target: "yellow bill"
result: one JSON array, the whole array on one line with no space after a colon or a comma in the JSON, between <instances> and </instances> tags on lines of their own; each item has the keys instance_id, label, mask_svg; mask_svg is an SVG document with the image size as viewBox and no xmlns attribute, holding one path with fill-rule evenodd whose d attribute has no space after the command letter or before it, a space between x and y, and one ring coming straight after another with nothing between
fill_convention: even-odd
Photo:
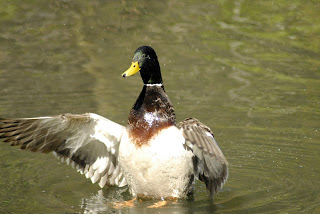
<instances>
[{"instance_id":1,"label":"yellow bill","mask_svg":"<svg viewBox=\"0 0 320 214\"><path fill-rule=\"evenodd\" d=\"M132 63L129 69L125 71L122 75L124 77L131 76L138 72L140 69L138 62L137 60L136 62L132 62Z\"/></svg>"}]
</instances>

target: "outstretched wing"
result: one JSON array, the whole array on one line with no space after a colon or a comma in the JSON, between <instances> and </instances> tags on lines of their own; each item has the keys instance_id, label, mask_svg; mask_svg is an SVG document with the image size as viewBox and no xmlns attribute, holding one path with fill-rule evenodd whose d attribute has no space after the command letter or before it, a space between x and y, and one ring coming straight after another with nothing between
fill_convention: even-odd
<instances>
[{"instance_id":1,"label":"outstretched wing","mask_svg":"<svg viewBox=\"0 0 320 214\"><path fill-rule=\"evenodd\" d=\"M58 116L48 117L25 118L13 119L0 119L0 138L4 138L4 142L9 142L14 146L18 146L23 149L45 153L53 152L59 158L76 167L79 172L89 178L94 183L98 181L101 188L106 185L126 186L126 182L118 163L118 154L119 146L122 135L125 130L125 127L111 121L96 114L90 113L84 114L63 114Z\"/></svg>"},{"instance_id":2,"label":"outstretched wing","mask_svg":"<svg viewBox=\"0 0 320 214\"><path fill-rule=\"evenodd\" d=\"M227 179L228 175L228 163L221 150L215 140L212 132L209 127L208 127L196 119L194 118L187 118L179 123L177 126L182 130L183 135L185 139L185 144L186 148L191 150L194 153L195 157L193 162L194 166L195 174L199 180L203 181L210 193L211 198L217 192L218 188L222 188L223 185Z\"/></svg>"}]
</instances>

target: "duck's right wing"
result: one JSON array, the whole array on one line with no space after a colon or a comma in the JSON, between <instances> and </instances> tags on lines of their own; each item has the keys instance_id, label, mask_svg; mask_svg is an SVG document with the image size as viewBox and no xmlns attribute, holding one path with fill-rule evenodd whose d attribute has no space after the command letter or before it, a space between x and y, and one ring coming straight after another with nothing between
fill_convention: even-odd
<instances>
[{"instance_id":1,"label":"duck's right wing","mask_svg":"<svg viewBox=\"0 0 320 214\"><path fill-rule=\"evenodd\" d=\"M9 142L14 146L18 146L23 149L45 153L53 152L58 157L70 164L94 183L98 181L101 188L106 185L111 185L124 186L127 184L118 162L118 151L122 135L126 129L125 127L96 114L90 113L84 114L64 114L57 116L29 118L7 119L0 119L0 138L4 138L4 142Z\"/></svg>"}]
</instances>

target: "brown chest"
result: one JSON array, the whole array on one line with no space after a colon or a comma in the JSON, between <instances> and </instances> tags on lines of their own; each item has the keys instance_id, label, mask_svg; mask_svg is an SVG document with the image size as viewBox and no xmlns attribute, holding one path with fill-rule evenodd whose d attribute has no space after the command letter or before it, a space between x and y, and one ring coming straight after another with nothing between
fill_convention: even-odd
<instances>
[{"instance_id":1,"label":"brown chest","mask_svg":"<svg viewBox=\"0 0 320 214\"><path fill-rule=\"evenodd\" d=\"M137 147L140 147L144 145L147 145L150 140L154 137L156 137L159 132L164 129L169 127L170 126L175 125L175 121L174 118L161 114L157 114L149 112L145 112L144 114L139 116L140 115L133 114L129 117L127 129L128 129L129 138L134 142Z\"/></svg>"},{"instance_id":2,"label":"brown chest","mask_svg":"<svg viewBox=\"0 0 320 214\"><path fill-rule=\"evenodd\" d=\"M162 86L144 86L136 102L130 112L128 120L127 130L130 138L136 145L138 147L145 145L162 130L170 126L175 125L175 118L174 109L167 95L166 95Z\"/></svg>"}]
</instances>

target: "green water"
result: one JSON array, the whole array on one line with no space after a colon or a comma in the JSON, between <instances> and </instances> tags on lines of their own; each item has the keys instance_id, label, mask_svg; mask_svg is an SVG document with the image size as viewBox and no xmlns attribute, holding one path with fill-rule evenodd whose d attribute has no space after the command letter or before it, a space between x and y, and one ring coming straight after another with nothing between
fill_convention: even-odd
<instances>
[{"instance_id":1,"label":"green water","mask_svg":"<svg viewBox=\"0 0 320 214\"><path fill-rule=\"evenodd\" d=\"M243 0L191 1L82 1L69 0L59 1L2 1L0 3L0 117L29 117L60 114L68 112L73 113L95 112L123 125L126 121L130 109L142 88L142 82L139 76L124 79L120 76L130 65L134 50L141 45L151 45L157 52L167 93L174 104L178 121L193 115L212 128L218 142L230 164L230 174L226 185L215 197L214 201L210 200L203 184L197 183L193 200L182 200L160 209L147 209L151 202L137 203L135 208L115 210L110 202L132 199L125 188L106 188L102 190L70 167L58 162L53 156L17 150L19 149L0 143L0 213L214 213L320 213L320 4L318 0L301 1L247 1Z\"/></svg>"}]
</instances>

